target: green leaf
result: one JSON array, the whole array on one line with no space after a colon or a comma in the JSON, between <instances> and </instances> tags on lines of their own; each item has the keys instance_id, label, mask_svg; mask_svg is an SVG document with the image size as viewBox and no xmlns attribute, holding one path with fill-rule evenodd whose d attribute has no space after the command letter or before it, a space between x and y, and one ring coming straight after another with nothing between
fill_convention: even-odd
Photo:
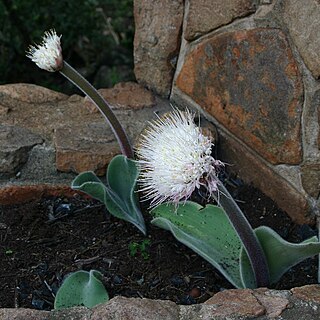
<instances>
[{"instance_id":1,"label":"green leaf","mask_svg":"<svg viewBox=\"0 0 320 320\"><path fill-rule=\"evenodd\" d=\"M138 199L135 190L136 186L136 182L139 172L134 161L129 159L122 155L118 155L112 159L108 167L107 174L107 186L92 172L84 172L78 175L74 180L71 187L76 190L79 190L104 203L109 212L116 217L129 222L136 226L139 230L146 234L146 229L143 217L138 204Z\"/></svg>"},{"instance_id":2,"label":"green leaf","mask_svg":"<svg viewBox=\"0 0 320 320\"><path fill-rule=\"evenodd\" d=\"M54 309L60 309L67 308L77 306L85 306L91 308L100 303L108 301L109 297L107 292L104 286L100 280L102 275L101 273L95 270L90 270L90 272L85 271L81 270L73 273L66 278L61 286L57 292L54 304Z\"/></svg>"},{"instance_id":3,"label":"green leaf","mask_svg":"<svg viewBox=\"0 0 320 320\"><path fill-rule=\"evenodd\" d=\"M284 240L273 230L265 226L262 226L254 230L265 253L269 269L271 283L276 283L288 269L289 269L300 262L308 258L320 253L320 244L317 239L317 237L313 237L300 243L291 243ZM241 252L241 271L246 270L248 273L248 257L243 249ZM247 282L245 278L243 282Z\"/></svg>"},{"instance_id":4,"label":"green leaf","mask_svg":"<svg viewBox=\"0 0 320 320\"><path fill-rule=\"evenodd\" d=\"M239 260L241 245L239 238L222 208L208 204L205 208L189 200L185 204L180 204L177 210L173 204L161 204L150 212L155 216L151 223L157 226L170 231L181 242L193 250L209 262L221 272L236 288L244 288L241 278Z\"/></svg>"}]
</instances>

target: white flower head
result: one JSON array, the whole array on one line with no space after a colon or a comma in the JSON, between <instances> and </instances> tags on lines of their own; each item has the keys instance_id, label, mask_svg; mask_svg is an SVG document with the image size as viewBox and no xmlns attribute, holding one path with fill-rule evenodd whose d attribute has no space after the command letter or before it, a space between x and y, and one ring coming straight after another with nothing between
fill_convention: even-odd
<instances>
[{"instance_id":1,"label":"white flower head","mask_svg":"<svg viewBox=\"0 0 320 320\"><path fill-rule=\"evenodd\" d=\"M222 162L213 158L211 154L213 144L209 138L202 134L200 128L195 125L194 120L194 115L187 110L185 112L174 109L174 111L155 121L151 122L150 126L141 137L139 145L136 150L138 161L141 171L139 180L141 187L139 191L144 192L146 200L151 200L151 208L167 201L173 201L176 205L179 201L188 199L196 188L200 188L201 185L206 187L209 195L216 191L218 183L217 173L223 164Z\"/></svg>"},{"instance_id":2,"label":"white flower head","mask_svg":"<svg viewBox=\"0 0 320 320\"><path fill-rule=\"evenodd\" d=\"M62 37L57 35L55 30L52 30L45 32L41 45L30 46L26 56L31 59L38 67L47 71L53 72L61 70L63 66L63 60L60 39Z\"/></svg>"}]
</instances>

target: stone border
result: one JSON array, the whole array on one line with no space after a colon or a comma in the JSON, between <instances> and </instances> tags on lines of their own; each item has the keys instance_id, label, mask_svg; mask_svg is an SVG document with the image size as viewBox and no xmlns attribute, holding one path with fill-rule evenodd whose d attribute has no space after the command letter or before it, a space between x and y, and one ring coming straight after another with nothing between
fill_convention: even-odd
<instances>
[{"instance_id":1,"label":"stone border","mask_svg":"<svg viewBox=\"0 0 320 320\"><path fill-rule=\"evenodd\" d=\"M37 320L71 319L76 320L167 320L207 320L211 319L220 320L227 319L231 320L252 318L260 320L268 319L297 320L312 320L320 318L320 285L308 285L303 287L280 291L261 288L253 290L249 289L236 289L226 290L216 294L203 304L187 306L183 305L178 305L171 301L131 298L127 298L119 296L113 298L108 302L97 306L91 309L79 307L62 310L44 311L35 310L20 308L22 309L0 309L0 320L24 320L28 319Z\"/></svg>"}]
</instances>

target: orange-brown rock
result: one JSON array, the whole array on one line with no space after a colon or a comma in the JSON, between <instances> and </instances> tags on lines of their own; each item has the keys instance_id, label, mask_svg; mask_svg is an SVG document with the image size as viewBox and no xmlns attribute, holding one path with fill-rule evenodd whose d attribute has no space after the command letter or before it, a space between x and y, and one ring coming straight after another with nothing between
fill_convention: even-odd
<instances>
[{"instance_id":1,"label":"orange-brown rock","mask_svg":"<svg viewBox=\"0 0 320 320\"><path fill-rule=\"evenodd\" d=\"M115 155L120 153L120 149L110 128L105 123L89 123L81 126L77 125L56 128L54 136L56 152L56 165L57 169L63 172L73 172L78 173L89 170L94 172L98 175L104 175L108 164Z\"/></svg>"},{"instance_id":2,"label":"orange-brown rock","mask_svg":"<svg viewBox=\"0 0 320 320\"><path fill-rule=\"evenodd\" d=\"M68 99L68 96L62 93L56 92L46 88L31 84L18 83L16 84L11 84L1 85L0 87L1 101L5 102L8 98L10 100L12 99L24 102L31 103L44 103L64 100Z\"/></svg>"},{"instance_id":3,"label":"orange-brown rock","mask_svg":"<svg viewBox=\"0 0 320 320\"><path fill-rule=\"evenodd\" d=\"M239 316L247 316L251 315L257 317L265 314L265 308L259 302L253 294L251 289L247 289L241 290L241 295L239 290L233 289L220 292L216 294L211 298L204 303L207 305L216 305L215 315L221 317L225 316L226 317L236 313Z\"/></svg>"},{"instance_id":4,"label":"orange-brown rock","mask_svg":"<svg viewBox=\"0 0 320 320\"><path fill-rule=\"evenodd\" d=\"M33 200L37 200L44 196L58 196L71 197L80 192L72 190L71 188L64 185L37 184L35 185L26 185L28 186L14 185L3 188L0 188L0 205L10 205L24 203Z\"/></svg>"},{"instance_id":5,"label":"orange-brown rock","mask_svg":"<svg viewBox=\"0 0 320 320\"><path fill-rule=\"evenodd\" d=\"M103 96L113 108L123 108L140 109L146 107L151 107L155 105L155 98L153 94L142 86L137 83L133 82L127 82L125 83L120 83L116 84L113 88L103 89L98 89L99 93ZM85 97L84 102L86 107L93 112L99 112L98 110L88 97Z\"/></svg>"},{"instance_id":6,"label":"orange-brown rock","mask_svg":"<svg viewBox=\"0 0 320 320\"><path fill-rule=\"evenodd\" d=\"M259 302L262 306L263 305L266 310L266 316L269 318L274 318L279 317L282 313L289 305L288 293L287 295L284 291L282 295L277 292L274 290L270 290L266 288L259 288L254 290L253 289L253 294Z\"/></svg>"},{"instance_id":7,"label":"orange-brown rock","mask_svg":"<svg viewBox=\"0 0 320 320\"><path fill-rule=\"evenodd\" d=\"M186 55L183 64L176 81L176 87L186 94L226 128L268 161L274 164L284 163L291 164L297 164L301 162L301 121L303 94L302 79L285 35L279 29L266 29L260 28L224 33L210 37L194 45Z\"/></svg>"},{"instance_id":8,"label":"orange-brown rock","mask_svg":"<svg viewBox=\"0 0 320 320\"><path fill-rule=\"evenodd\" d=\"M302 300L310 302L314 302L320 304L320 286L319 284L317 285L308 285L291 289L292 294L293 292L294 297L298 298Z\"/></svg>"}]
</instances>

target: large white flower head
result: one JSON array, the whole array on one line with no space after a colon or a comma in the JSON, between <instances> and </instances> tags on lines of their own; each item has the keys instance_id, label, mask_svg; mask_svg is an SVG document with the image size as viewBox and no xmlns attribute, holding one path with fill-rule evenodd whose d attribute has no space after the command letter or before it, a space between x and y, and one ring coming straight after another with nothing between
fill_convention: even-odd
<instances>
[{"instance_id":1,"label":"large white flower head","mask_svg":"<svg viewBox=\"0 0 320 320\"><path fill-rule=\"evenodd\" d=\"M202 185L206 187L210 195L217 190L218 181L217 174L218 170L223 166L222 162L213 158L211 154L213 144L209 138L202 134L200 128L195 125L194 120L194 115L187 110L185 112L174 109L174 111L155 121L150 123L150 126L141 137L139 144L136 150L141 171L139 180L141 187L139 191L145 192L145 199L151 200L151 208L167 201L171 201L177 204L179 201L188 199L194 190Z\"/></svg>"},{"instance_id":2,"label":"large white flower head","mask_svg":"<svg viewBox=\"0 0 320 320\"><path fill-rule=\"evenodd\" d=\"M61 70L63 66L63 61L61 45L60 40L61 36L58 36L54 30L49 31L45 32L41 45L30 46L26 56L31 59L38 67L47 71L53 72Z\"/></svg>"}]
</instances>

